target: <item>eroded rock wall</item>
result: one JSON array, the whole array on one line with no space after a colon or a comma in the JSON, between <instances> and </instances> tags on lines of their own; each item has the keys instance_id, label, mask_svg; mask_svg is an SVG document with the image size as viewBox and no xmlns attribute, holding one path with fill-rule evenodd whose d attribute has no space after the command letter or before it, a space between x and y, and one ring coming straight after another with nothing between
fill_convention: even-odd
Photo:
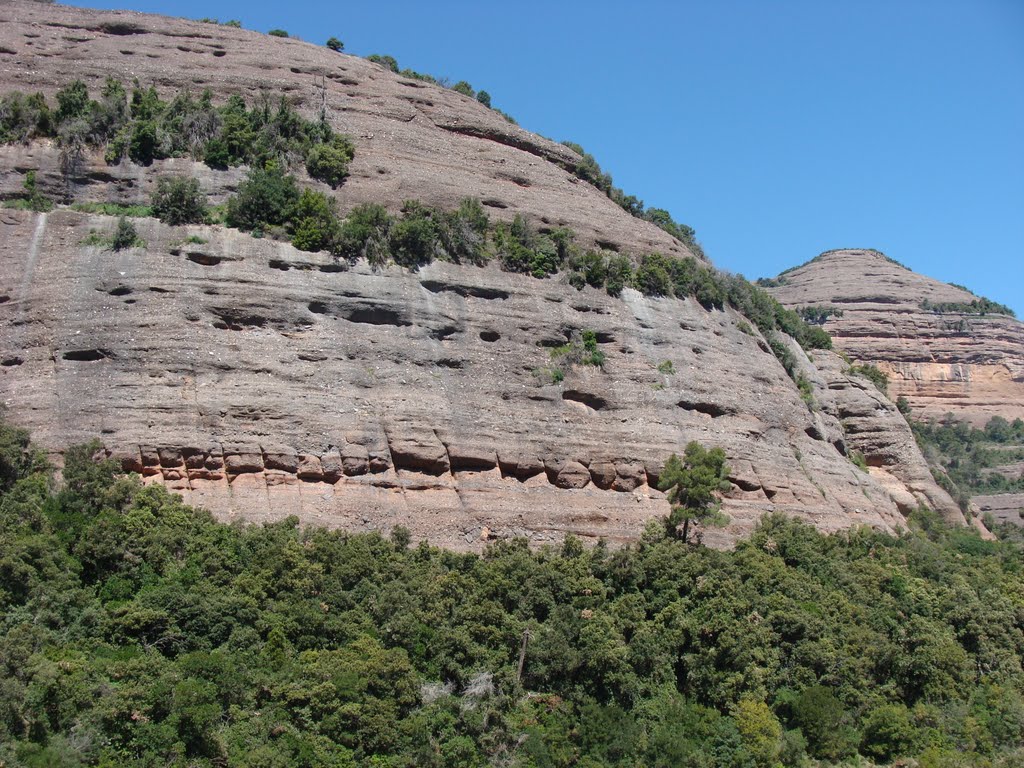
<instances>
[{"instance_id":1,"label":"eroded rock wall","mask_svg":"<svg viewBox=\"0 0 1024 768\"><path fill-rule=\"evenodd\" d=\"M948 413L982 427L995 414L1011 420L1024 417L1024 323L1007 316L991 314L982 316L950 312L942 313L923 309L921 304L966 303L978 298L967 291L912 272L873 250L840 250L827 253L779 277L781 284L769 290L786 306L833 306L843 311L842 317L831 316L824 325L837 346L857 361L875 364L890 376L890 397L906 396L916 416L940 418Z\"/></svg>"},{"instance_id":2,"label":"eroded rock wall","mask_svg":"<svg viewBox=\"0 0 1024 768\"><path fill-rule=\"evenodd\" d=\"M135 220L147 247L115 253L81 244L91 230L112 231L115 219L60 210L47 214L0 212L0 325L4 327L0 391L14 418L51 450L98 436L123 464L230 519L265 520L295 513L304 520L353 529L409 527L415 535L451 546L472 547L493 536L524 535L543 542L570 532L621 541L638 535L647 521L668 511L655 482L664 460L693 439L727 450L734 486L725 503L732 524L707 538L721 543L748 530L763 513L776 509L800 516L829 531L862 522L888 529L899 526L909 490L860 471L843 455L838 420L827 429L807 406L763 339L737 328L741 317L730 311L706 311L692 300L650 299L628 290L621 300L589 288L578 292L559 279L539 280L486 268L434 264L420 271L347 269L332 258L215 227L170 228L149 219ZM606 366L564 366L565 381L552 384L550 350L584 328L595 330ZM208 241L202 245L182 242L189 233ZM670 359L674 374L658 371Z\"/></svg>"}]
</instances>

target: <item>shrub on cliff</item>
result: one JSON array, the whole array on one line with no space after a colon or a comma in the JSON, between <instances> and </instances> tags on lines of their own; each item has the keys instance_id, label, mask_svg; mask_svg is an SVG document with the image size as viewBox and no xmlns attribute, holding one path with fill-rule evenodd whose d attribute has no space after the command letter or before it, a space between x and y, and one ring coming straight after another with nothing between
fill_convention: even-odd
<instances>
[{"instance_id":1,"label":"shrub on cliff","mask_svg":"<svg viewBox=\"0 0 1024 768\"><path fill-rule=\"evenodd\" d=\"M392 225L389 235L390 252L395 263L414 270L431 262L439 251L439 229L431 210L416 201L406 201L403 206L403 217Z\"/></svg>"},{"instance_id":2,"label":"shrub on cliff","mask_svg":"<svg viewBox=\"0 0 1024 768\"><path fill-rule=\"evenodd\" d=\"M313 145L306 156L306 169L310 176L336 187L342 183L348 174L348 166L354 155L354 148L350 140L344 136L334 135L330 141Z\"/></svg>"},{"instance_id":3,"label":"shrub on cliff","mask_svg":"<svg viewBox=\"0 0 1024 768\"><path fill-rule=\"evenodd\" d=\"M292 216L292 244L299 249L312 252L331 249L337 240L340 229L340 224L336 213L333 199L320 192L308 189L301 193Z\"/></svg>"},{"instance_id":4,"label":"shrub on cliff","mask_svg":"<svg viewBox=\"0 0 1024 768\"><path fill-rule=\"evenodd\" d=\"M151 206L153 214L165 224L176 225L202 223L206 221L207 207L205 198L196 179L178 176L160 178L151 196Z\"/></svg>"},{"instance_id":5,"label":"shrub on cliff","mask_svg":"<svg viewBox=\"0 0 1024 768\"><path fill-rule=\"evenodd\" d=\"M246 180L239 187L237 193L228 200L225 217L228 226L248 231L263 230L270 226L282 226L290 219L300 195L295 179L291 175L286 175L278 164L272 163L266 168L255 168L250 170Z\"/></svg>"},{"instance_id":6,"label":"shrub on cliff","mask_svg":"<svg viewBox=\"0 0 1024 768\"><path fill-rule=\"evenodd\" d=\"M111 237L110 246L113 251L119 251L135 247L142 247L146 244L141 240L133 223L125 217L121 217L118 221L113 236Z\"/></svg>"},{"instance_id":7,"label":"shrub on cliff","mask_svg":"<svg viewBox=\"0 0 1024 768\"><path fill-rule=\"evenodd\" d=\"M393 221L385 208L381 204L360 204L352 209L342 223L334 250L336 254L352 260L366 258L373 267L383 266L389 258L388 237Z\"/></svg>"}]
</instances>

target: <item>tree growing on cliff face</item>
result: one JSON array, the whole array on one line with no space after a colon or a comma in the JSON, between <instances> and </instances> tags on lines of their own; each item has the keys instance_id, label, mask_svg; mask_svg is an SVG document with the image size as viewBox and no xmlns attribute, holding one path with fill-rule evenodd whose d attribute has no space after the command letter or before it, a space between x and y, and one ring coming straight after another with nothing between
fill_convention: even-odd
<instances>
[{"instance_id":1,"label":"tree growing on cliff face","mask_svg":"<svg viewBox=\"0 0 1024 768\"><path fill-rule=\"evenodd\" d=\"M669 536L688 542L692 524L723 525L729 520L720 510L720 502L714 493L730 489L730 484L726 478L728 471L724 451L720 448L707 449L694 440L686 446L683 459L674 454L668 459L659 481L659 489L667 492L672 509L665 522Z\"/></svg>"},{"instance_id":2,"label":"tree growing on cliff face","mask_svg":"<svg viewBox=\"0 0 1024 768\"><path fill-rule=\"evenodd\" d=\"M151 205L153 212L163 223L173 225L202 223L206 220L207 210L206 202L197 180L181 176L173 176L159 179L156 188L151 196Z\"/></svg>"}]
</instances>

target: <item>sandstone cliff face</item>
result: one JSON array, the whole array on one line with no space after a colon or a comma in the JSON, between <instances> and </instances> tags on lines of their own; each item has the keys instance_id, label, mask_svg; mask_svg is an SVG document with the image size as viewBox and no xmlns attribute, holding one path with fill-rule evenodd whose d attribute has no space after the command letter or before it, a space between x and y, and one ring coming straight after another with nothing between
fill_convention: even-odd
<instances>
[{"instance_id":1,"label":"sandstone cliff face","mask_svg":"<svg viewBox=\"0 0 1024 768\"><path fill-rule=\"evenodd\" d=\"M906 396L916 416L940 418L948 412L982 427L995 414L1011 420L1024 417L1024 323L1002 315L983 316L925 311L921 303L965 303L977 298L967 291L912 272L875 251L845 250L829 252L779 277L782 284L770 290L786 306L831 305L843 311L843 317L830 317L824 326L839 347L858 361L875 364L889 375L891 397Z\"/></svg>"},{"instance_id":2,"label":"sandstone cliff face","mask_svg":"<svg viewBox=\"0 0 1024 768\"><path fill-rule=\"evenodd\" d=\"M763 340L740 331L733 312L706 311L691 300L649 299L629 290L623 299L485 268L434 264L415 274L392 268L376 274L363 265L343 272L333 259L217 228L188 228L209 241L204 246L180 244L187 231L139 219L147 248L113 253L79 244L91 228L113 228L113 219L59 210L48 214L0 213L0 320L4 328L0 389L13 414L44 446L56 447L98 436L124 464L225 516L259 520L297 514L304 520L356 529L407 525L416 535L453 546L474 546L492 536L525 535L542 542L570 532L619 540L637 536L647 521L668 511L655 483L659 466L691 439L726 448L735 487L725 506L733 521L718 541L743 533L767 510L780 510L807 518L827 530L863 523L890 529L899 525L914 488L859 470L841 454L843 407L831 407L832 423L808 409ZM561 384L551 384L549 349L584 327L594 330L608 359L604 369L572 366ZM836 371L821 374L839 401L850 384ZM674 374L659 373L663 360L673 360Z\"/></svg>"},{"instance_id":3,"label":"sandstone cliff face","mask_svg":"<svg viewBox=\"0 0 1024 768\"><path fill-rule=\"evenodd\" d=\"M628 289L620 300L591 289L576 291L559 277L541 281L497 270L436 263L414 274L394 267L379 272L214 227L169 228L153 220L136 220L146 247L114 253L81 244L91 229L110 231L115 220L60 209L48 214L0 210L0 400L51 451L98 436L123 465L228 519L267 520L295 514L305 521L356 530L407 526L416 537L460 548L478 548L490 539L520 534L542 543L571 533L620 541L636 537L648 521L669 511L656 482L660 466L691 439L725 448L732 470L728 528L707 533L708 543L727 543L772 509L798 515L829 531L861 523L892 530L917 502L952 505L921 473L888 403L866 391L826 354L812 360L795 350L817 393L811 410L761 337L731 311L706 311L692 300L650 299ZM336 126L355 135L354 176L337 192L342 210L368 200L396 207L407 197L448 208L467 193L481 198L497 218L523 213L539 225L570 225L583 241L630 252L685 253L684 247L653 226L633 218L568 172L569 150L519 129L459 94L395 76L370 63L301 43L233 29L136 14L92 12L16 1L0 9L5 54L0 54L0 87L52 92L75 76L96 84L111 72L174 90L185 84L253 95L262 87L308 101L313 74L324 74ZM242 172L215 172L185 160L109 168L93 157L76 194L79 199L134 201L144 197L155 176L170 171L195 175L214 198L231 192ZM58 184L56 150L43 144L0 151L0 194L17 192L26 170L39 168L44 186ZM564 382L552 384L550 350L584 329L594 330L607 360L604 368L566 366ZM849 447L864 451L872 467L865 473L846 458ZM658 371L670 359L675 373Z\"/></svg>"},{"instance_id":4,"label":"sandstone cliff face","mask_svg":"<svg viewBox=\"0 0 1024 768\"><path fill-rule=\"evenodd\" d=\"M889 393L892 398L906 397L916 418L942 418L947 412L980 428L995 415L1011 420L1024 417L1024 323L1007 316L933 312L922 309L922 303L968 303L977 297L961 289L914 273L874 251L846 250L829 252L779 278L780 284L770 290L780 301L789 306L833 306L843 311L842 317L830 317L825 325L837 346L859 362L875 364L889 376ZM1020 524L1024 497L1016 493L973 497L974 512L991 513L997 521ZM904 472L918 462L905 458L895 464ZM1020 477L1020 467L1013 465L1003 468L1008 477ZM906 474L900 478L911 486L914 481ZM870 458L873 451L863 451Z\"/></svg>"}]
</instances>

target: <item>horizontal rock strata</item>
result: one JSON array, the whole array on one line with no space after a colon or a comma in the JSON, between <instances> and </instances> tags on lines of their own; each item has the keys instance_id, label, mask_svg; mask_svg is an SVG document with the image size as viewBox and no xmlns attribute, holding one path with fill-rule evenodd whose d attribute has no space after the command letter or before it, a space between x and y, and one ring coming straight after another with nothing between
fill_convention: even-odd
<instances>
[{"instance_id":1,"label":"horizontal rock strata","mask_svg":"<svg viewBox=\"0 0 1024 768\"><path fill-rule=\"evenodd\" d=\"M124 465L229 519L270 520L294 513L304 520L353 529L409 527L416 536L458 547L478 547L483 539L511 534L552 541L568 532L620 541L639 535L647 521L667 513L667 504L656 488L659 467L691 439L727 450L734 485L725 502L731 525L707 540L728 542L771 509L798 515L827 530L863 523L890 529L900 524L912 490L860 471L844 455L841 425L809 410L764 340L738 327L742 318L731 311L706 311L692 300L652 299L627 290L622 300L588 288L578 292L560 279L539 280L488 269L435 263L414 274L394 267L376 272L361 264L345 271L331 257L213 227L170 228L150 219L135 220L147 247L114 253L80 244L91 229L112 230L115 219L60 210L47 214L0 212L1 357L19 362L0 367L0 393L16 419L52 450L98 436ZM606 366L567 366L564 381L552 384L550 350L584 329L595 330ZM184 250L180 242L191 233L208 242ZM670 359L675 373L658 371Z\"/></svg>"}]
</instances>

